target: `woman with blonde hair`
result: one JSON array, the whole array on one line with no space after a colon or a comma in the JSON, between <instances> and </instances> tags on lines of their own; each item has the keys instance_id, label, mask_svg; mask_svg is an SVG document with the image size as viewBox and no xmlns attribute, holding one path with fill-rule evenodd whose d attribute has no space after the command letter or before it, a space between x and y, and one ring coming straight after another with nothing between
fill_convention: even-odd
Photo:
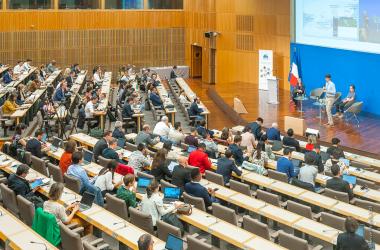
<instances>
[{"instance_id":1,"label":"woman with blonde hair","mask_svg":"<svg viewBox=\"0 0 380 250\"><path fill-rule=\"evenodd\" d=\"M309 135L308 137L308 141L305 148L306 148L307 151L312 151L314 149L314 145L317 143L317 139L315 135Z\"/></svg>"}]
</instances>

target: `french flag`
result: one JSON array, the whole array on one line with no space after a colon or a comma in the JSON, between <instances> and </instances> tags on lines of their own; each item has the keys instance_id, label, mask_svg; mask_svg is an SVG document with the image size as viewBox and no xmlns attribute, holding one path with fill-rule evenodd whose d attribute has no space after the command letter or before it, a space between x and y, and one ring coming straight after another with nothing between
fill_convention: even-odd
<instances>
[{"instance_id":1,"label":"french flag","mask_svg":"<svg viewBox=\"0 0 380 250\"><path fill-rule=\"evenodd\" d=\"M297 64L294 61L291 66L291 68L289 76L289 80L290 84L294 87L297 85L299 78L299 73Z\"/></svg>"}]
</instances>

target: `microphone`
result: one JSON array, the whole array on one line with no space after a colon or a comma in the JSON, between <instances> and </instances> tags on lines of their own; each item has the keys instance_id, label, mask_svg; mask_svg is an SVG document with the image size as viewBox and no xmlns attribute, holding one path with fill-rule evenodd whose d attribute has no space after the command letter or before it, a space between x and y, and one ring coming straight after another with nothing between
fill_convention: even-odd
<instances>
[{"instance_id":1,"label":"microphone","mask_svg":"<svg viewBox=\"0 0 380 250\"><path fill-rule=\"evenodd\" d=\"M122 221L118 222L114 222L113 225L115 226L116 225L123 224L123 226L117 229L114 230L116 230L123 229L121 228L126 228L127 227L127 223L125 221Z\"/></svg>"},{"instance_id":2,"label":"microphone","mask_svg":"<svg viewBox=\"0 0 380 250\"><path fill-rule=\"evenodd\" d=\"M31 244L34 244L43 245L45 250L47 250L48 249L45 243L40 242L30 241Z\"/></svg>"},{"instance_id":3,"label":"microphone","mask_svg":"<svg viewBox=\"0 0 380 250\"><path fill-rule=\"evenodd\" d=\"M335 231L337 232L340 230L334 229L326 229L321 231L323 232L323 233Z\"/></svg>"}]
</instances>

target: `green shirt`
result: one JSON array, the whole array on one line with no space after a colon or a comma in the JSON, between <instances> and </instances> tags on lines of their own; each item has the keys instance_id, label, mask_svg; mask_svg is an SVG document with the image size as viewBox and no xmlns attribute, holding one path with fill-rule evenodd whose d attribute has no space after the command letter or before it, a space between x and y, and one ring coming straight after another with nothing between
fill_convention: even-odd
<instances>
[{"instance_id":1,"label":"green shirt","mask_svg":"<svg viewBox=\"0 0 380 250\"><path fill-rule=\"evenodd\" d=\"M125 202L128 208L129 206L133 207L136 207L137 205L136 198L136 194L133 192L127 189L123 186L122 186L118 188L116 196L117 197L125 201Z\"/></svg>"}]
</instances>

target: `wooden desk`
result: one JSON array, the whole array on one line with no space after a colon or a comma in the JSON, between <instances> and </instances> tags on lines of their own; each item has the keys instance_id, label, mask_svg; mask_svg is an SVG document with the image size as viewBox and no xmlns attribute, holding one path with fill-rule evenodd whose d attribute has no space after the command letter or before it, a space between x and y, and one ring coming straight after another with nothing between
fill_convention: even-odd
<instances>
[{"instance_id":1,"label":"wooden desk","mask_svg":"<svg viewBox=\"0 0 380 250\"><path fill-rule=\"evenodd\" d=\"M95 204L90 209L82 212L79 211L75 214L92 225L116 239L132 249L137 249L137 240L140 235L147 232L145 232L127 221L107 211L103 208ZM65 205L69 205L75 201L80 200L81 196L66 188L64 188L63 194L59 202ZM7 163L0 162L0 169L5 171L10 174L15 173L16 169L12 165L22 164L9 156L6 157L12 161L10 166L8 161ZM30 169L27 179L36 178L48 178L32 169ZM165 243L159 239L153 236L154 243L154 249L158 250L162 250ZM50 185L46 185L38 189L38 192L47 197L49 194ZM109 223L111 222L120 222L119 227ZM124 233L127 227L129 229L128 234ZM0 153L0 157L5 154Z\"/></svg>"},{"instance_id":2,"label":"wooden desk","mask_svg":"<svg viewBox=\"0 0 380 250\"><path fill-rule=\"evenodd\" d=\"M176 78L176 82L178 85L184 92L188 99L192 102L193 102L196 95L189 86L183 78ZM206 124L206 128L208 128L208 117L210 113L210 112L207 108L203 103L201 100L199 107L203 109L203 113L201 113L205 118Z\"/></svg>"},{"instance_id":3,"label":"wooden desk","mask_svg":"<svg viewBox=\"0 0 380 250\"><path fill-rule=\"evenodd\" d=\"M0 225L2 225L0 228L0 239L5 242L6 248L17 249L24 250L22 249L35 250L39 250L45 249L58 249L42 237L4 208L0 206ZM30 242L37 242L42 244L34 244Z\"/></svg>"},{"instance_id":4,"label":"wooden desk","mask_svg":"<svg viewBox=\"0 0 380 250\"><path fill-rule=\"evenodd\" d=\"M76 133L78 134L74 134L70 135L70 139L72 139L78 142L83 145L87 146L89 148L93 148L98 140L98 139L95 138L83 133Z\"/></svg>"},{"instance_id":5,"label":"wooden desk","mask_svg":"<svg viewBox=\"0 0 380 250\"><path fill-rule=\"evenodd\" d=\"M0 99L4 97L10 91L14 89L21 83L25 82L30 76L37 68L35 67L31 67L30 71L24 72L17 77L17 79L9 83L1 89Z\"/></svg>"}]
</instances>

